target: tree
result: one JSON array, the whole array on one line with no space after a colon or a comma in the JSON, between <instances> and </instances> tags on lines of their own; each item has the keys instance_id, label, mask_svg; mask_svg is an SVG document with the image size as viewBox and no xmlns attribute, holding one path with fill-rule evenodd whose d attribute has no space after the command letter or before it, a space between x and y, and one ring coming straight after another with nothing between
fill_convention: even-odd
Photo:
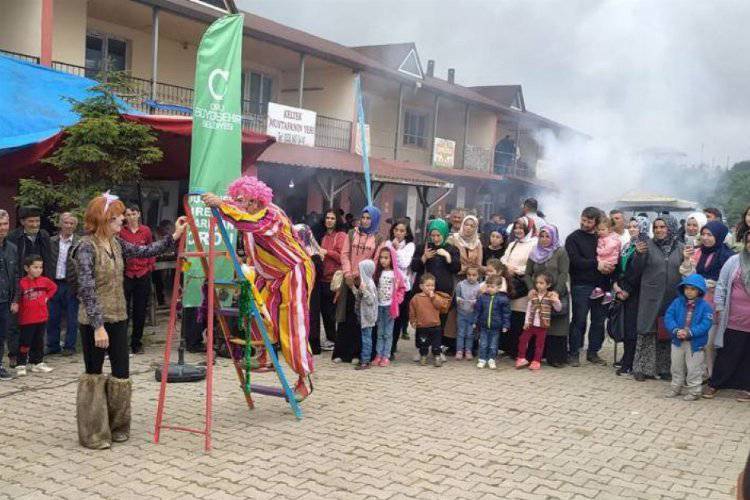
<instances>
[{"instance_id":1,"label":"tree","mask_svg":"<svg viewBox=\"0 0 750 500\"><path fill-rule=\"evenodd\" d=\"M722 208L727 221L732 226L737 223L742 216L744 210L750 203L750 161L743 161L733 165L731 169L723 173L717 185L716 190L711 198L712 204Z\"/></svg>"},{"instance_id":2,"label":"tree","mask_svg":"<svg viewBox=\"0 0 750 500\"><path fill-rule=\"evenodd\" d=\"M16 201L22 205L36 205L55 212L70 211L81 215L90 199L118 185L137 182L142 178L141 170L143 166L160 161L164 155L155 143L157 139L149 127L123 119L120 115L122 107L114 94L125 95L131 91L124 76L109 74L108 82L99 84L91 88L91 96L83 100L68 99L80 119L76 124L66 127L62 144L52 155L42 161L56 168L63 176L62 182L54 182L51 177L43 180L29 178L20 180L19 191Z\"/></svg>"}]
</instances>

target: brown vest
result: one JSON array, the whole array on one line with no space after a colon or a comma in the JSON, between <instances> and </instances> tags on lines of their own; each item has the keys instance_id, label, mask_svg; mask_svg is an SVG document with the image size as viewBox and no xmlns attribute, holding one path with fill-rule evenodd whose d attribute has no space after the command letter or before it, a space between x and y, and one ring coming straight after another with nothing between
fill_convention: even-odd
<instances>
[{"instance_id":1,"label":"brown vest","mask_svg":"<svg viewBox=\"0 0 750 500\"><path fill-rule=\"evenodd\" d=\"M121 246L117 238L112 238L111 244L114 255L110 255L107 249L102 245L98 243L98 239L87 236L81 241L90 240L95 251L94 264L95 294L105 323L113 323L126 320L127 316L126 304L123 285L124 265ZM82 324L89 324L89 320L84 307L80 307L78 320Z\"/></svg>"}]
</instances>

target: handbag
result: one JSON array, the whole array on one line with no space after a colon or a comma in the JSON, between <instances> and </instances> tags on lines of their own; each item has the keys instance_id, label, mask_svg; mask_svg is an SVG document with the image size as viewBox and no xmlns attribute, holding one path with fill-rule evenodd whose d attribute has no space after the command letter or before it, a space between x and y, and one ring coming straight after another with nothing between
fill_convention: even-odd
<instances>
[{"instance_id":1,"label":"handbag","mask_svg":"<svg viewBox=\"0 0 750 500\"><path fill-rule=\"evenodd\" d=\"M529 289L524 279L515 275L511 277L512 291L509 296L512 300L524 297L528 295Z\"/></svg>"},{"instance_id":2,"label":"handbag","mask_svg":"<svg viewBox=\"0 0 750 500\"><path fill-rule=\"evenodd\" d=\"M664 322L664 317L657 317L657 330L656 335L657 341L664 342L671 341L671 333L667 329Z\"/></svg>"},{"instance_id":3,"label":"handbag","mask_svg":"<svg viewBox=\"0 0 750 500\"><path fill-rule=\"evenodd\" d=\"M614 300L610 305L607 314L607 332L610 338L612 338L616 343L624 341L625 333L624 303L618 300Z\"/></svg>"}]
</instances>

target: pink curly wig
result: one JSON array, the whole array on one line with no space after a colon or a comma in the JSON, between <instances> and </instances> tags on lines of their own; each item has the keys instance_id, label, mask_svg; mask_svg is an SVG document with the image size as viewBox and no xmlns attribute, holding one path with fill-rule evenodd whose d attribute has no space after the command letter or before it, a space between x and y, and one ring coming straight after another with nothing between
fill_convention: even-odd
<instances>
[{"instance_id":1,"label":"pink curly wig","mask_svg":"<svg viewBox=\"0 0 750 500\"><path fill-rule=\"evenodd\" d=\"M246 199L251 199L256 200L265 207L271 203L273 196L273 190L263 182L253 176L242 176L234 181L230 184L227 191L229 195L234 198L242 196Z\"/></svg>"}]
</instances>

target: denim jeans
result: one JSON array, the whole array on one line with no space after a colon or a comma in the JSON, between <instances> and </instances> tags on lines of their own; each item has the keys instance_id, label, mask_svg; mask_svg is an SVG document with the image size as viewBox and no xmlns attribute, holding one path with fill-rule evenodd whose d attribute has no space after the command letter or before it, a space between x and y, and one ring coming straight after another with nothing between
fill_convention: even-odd
<instances>
[{"instance_id":1,"label":"denim jeans","mask_svg":"<svg viewBox=\"0 0 750 500\"><path fill-rule=\"evenodd\" d=\"M78 331L78 316L79 302L73 293L69 284L64 280L55 280L58 289L55 295L48 303L49 313L49 319L47 325L47 346L48 352L53 353L60 352L60 341L62 320L64 316L66 320L66 332L64 349L68 351L74 351L76 347L76 343Z\"/></svg>"},{"instance_id":2,"label":"denim jeans","mask_svg":"<svg viewBox=\"0 0 750 500\"><path fill-rule=\"evenodd\" d=\"M372 333L373 327L361 327L361 348L360 363L370 363L372 356Z\"/></svg>"},{"instance_id":3,"label":"denim jeans","mask_svg":"<svg viewBox=\"0 0 750 500\"><path fill-rule=\"evenodd\" d=\"M458 353L466 350L470 351L473 347L474 331L474 325L476 321L476 315L474 312L468 313L459 310L457 314L457 329L456 352Z\"/></svg>"},{"instance_id":4,"label":"denim jeans","mask_svg":"<svg viewBox=\"0 0 750 500\"><path fill-rule=\"evenodd\" d=\"M379 306L378 309L377 332L377 338L375 354L378 356L389 359L391 352L394 323L394 319L390 315L390 305L388 306Z\"/></svg>"},{"instance_id":5,"label":"denim jeans","mask_svg":"<svg viewBox=\"0 0 750 500\"><path fill-rule=\"evenodd\" d=\"M589 298L595 286L591 285L577 285L572 287L571 293L572 307L572 318L569 331L569 355L578 356L579 350L583 348L588 317L590 312L590 320L587 351L589 355L598 353L602 346L604 339L604 324L606 317L606 307L602 305L602 298L594 299Z\"/></svg>"},{"instance_id":6,"label":"denim jeans","mask_svg":"<svg viewBox=\"0 0 750 500\"><path fill-rule=\"evenodd\" d=\"M500 330L489 330L485 328L480 328L479 345L479 354L478 356L480 360L484 360L495 359L497 355L498 349L499 336Z\"/></svg>"}]
</instances>

